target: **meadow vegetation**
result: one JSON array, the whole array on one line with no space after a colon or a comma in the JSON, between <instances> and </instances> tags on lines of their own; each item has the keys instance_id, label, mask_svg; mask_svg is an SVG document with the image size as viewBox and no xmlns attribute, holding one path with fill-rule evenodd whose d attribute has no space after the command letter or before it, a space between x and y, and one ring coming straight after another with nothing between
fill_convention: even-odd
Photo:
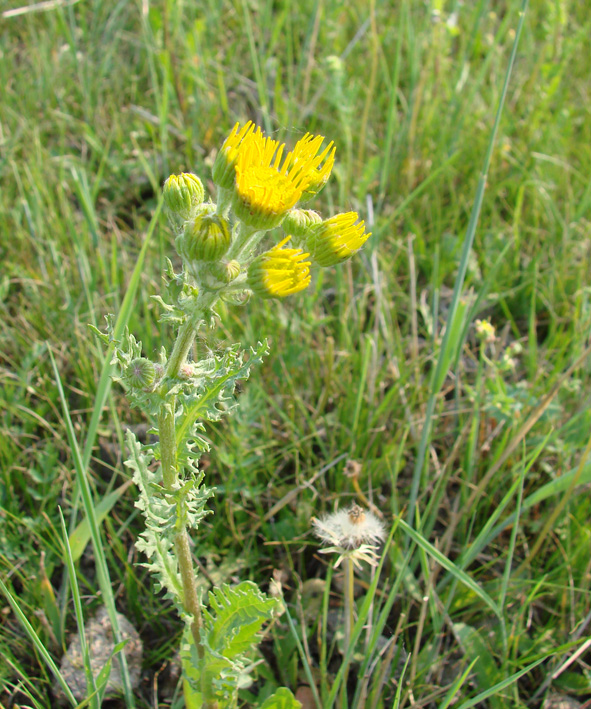
<instances>
[{"instance_id":1,"label":"meadow vegetation","mask_svg":"<svg viewBox=\"0 0 591 709\"><path fill-rule=\"evenodd\" d=\"M124 458L126 426L140 433L146 422L111 383L109 357L88 325L103 329L105 314L118 313L151 358L174 337L156 302L167 257L179 262L162 208L162 184L171 173L196 172L206 183L217 150L235 122L251 120L291 147L307 130L336 142L333 176L312 206L326 215L356 210L373 234L355 259L335 268L314 271L311 288L283 301L261 301L253 308L219 304L220 328L199 334L198 352L270 338L270 353L239 391L239 406L230 418L205 428L211 449L200 465L217 494L193 547L202 586L252 579L267 590L271 579L281 583L287 610L264 636L254 685L241 692L242 707L281 685L295 691L313 682L323 708L342 703L342 573L312 535L312 518L356 503L376 513L390 535L377 573L367 564L356 574L357 646L347 678L349 707L541 707L550 692L590 700L591 542L591 411L589 407L591 87L587 54L591 23L586 2L538 0L526 12L488 171L482 175L524 3L519 0L492 1L203 0L199 2L89 0L29 8L3 4L0 14L0 576L0 705L55 707L55 688L47 657L58 663L77 627L75 605L88 620L103 602L86 514L85 480L101 524L102 546L116 606L137 629L144 644L143 676L135 698L136 707L183 706L179 690L167 685L183 625L155 587L134 544L144 527ZM67 527L80 600L73 604L60 510Z\"/></svg>"}]
</instances>

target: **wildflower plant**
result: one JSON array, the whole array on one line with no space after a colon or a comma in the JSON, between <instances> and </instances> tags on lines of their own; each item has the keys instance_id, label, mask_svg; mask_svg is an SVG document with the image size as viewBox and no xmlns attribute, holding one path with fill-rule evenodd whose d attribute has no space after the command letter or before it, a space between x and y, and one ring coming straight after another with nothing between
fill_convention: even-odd
<instances>
[{"instance_id":1,"label":"wildflower plant","mask_svg":"<svg viewBox=\"0 0 591 709\"><path fill-rule=\"evenodd\" d=\"M185 699L189 707L235 707L239 688L249 686L249 655L258 641L263 626L279 611L279 600L267 596L251 581L214 588L206 601L197 591L189 534L196 531L209 511L206 505L214 493L198 466L199 457L208 450L203 421L218 421L235 407L234 388L268 352L267 341L255 343L246 352L237 344L218 354L207 354L194 361L191 356L198 331L216 326L216 305L220 300L242 304L257 298L282 298L300 293L311 284L310 268L331 266L352 256L370 236L353 211L324 220L315 212L297 206L313 198L327 182L334 164L335 148L332 143L323 148L324 137L307 134L284 157L285 145L265 136L261 130L251 122L235 126L218 153L212 169L217 201L207 201L202 181L194 174L171 175L164 184L163 197L183 269L177 273L168 259L165 292L156 298L162 309L161 320L177 327L176 341L169 352L163 347L156 358L149 360L140 343L129 332L115 344L114 363L131 404L141 410L151 421L159 441L142 445L128 429L127 440L130 456L126 463L140 492L135 505L144 513L146 526L137 544L159 586L174 603L186 625L182 647ZM267 697L264 707L298 705L286 689L278 691L276 705ZM372 546L360 545L343 552L371 562ZM111 318L106 333L101 335L106 343L114 342ZM283 224L285 234L277 236L275 230ZM366 541L374 540L376 528Z\"/></svg>"},{"instance_id":2,"label":"wildflower plant","mask_svg":"<svg viewBox=\"0 0 591 709\"><path fill-rule=\"evenodd\" d=\"M346 658L350 644L354 620L354 568L362 569L362 562L377 568L379 557L377 553L379 546L386 538L386 531L384 525L376 515L354 503L349 509L342 509L318 519L312 520L314 534L326 547L319 551L324 554L333 553L338 555L334 565L335 569L343 562L344 574L344 646L343 653ZM348 665L344 670L343 692L345 691L346 679L348 672Z\"/></svg>"}]
</instances>

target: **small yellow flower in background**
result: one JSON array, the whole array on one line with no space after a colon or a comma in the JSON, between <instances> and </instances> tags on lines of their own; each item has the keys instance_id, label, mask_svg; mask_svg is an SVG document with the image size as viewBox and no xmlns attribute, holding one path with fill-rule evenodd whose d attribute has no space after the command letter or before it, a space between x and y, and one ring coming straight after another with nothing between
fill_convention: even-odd
<instances>
[{"instance_id":1,"label":"small yellow flower in background","mask_svg":"<svg viewBox=\"0 0 591 709\"><path fill-rule=\"evenodd\" d=\"M329 267L345 261L360 249L371 234L365 232L363 220L357 224L358 215L355 211L337 215L311 228L306 239L306 246L315 262L322 267Z\"/></svg>"},{"instance_id":2,"label":"small yellow flower in background","mask_svg":"<svg viewBox=\"0 0 591 709\"><path fill-rule=\"evenodd\" d=\"M269 230L279 225L287 211L294 207L308 188L312 188L317 191L327 180L334 162L334 149L331 144L318 156L324 138L320 136L314 137L308 134L298 142L295 149L282 160L285 145L263 135L262 130L258 128L242 140L237 150L234 208L237 216L251 228Z\"/></svg>"},{"instance_id":3,"label":"small yellow flower in background","mask_svg":"<svg viewBox=\"0 0 591 709\"><path fill-rule=\"evenodd\" d=\"M494 342L496 338L495 328L489 320L485 320L477 319L475 323L476 333L479 339L487 343Z\"/></svg>"},{"instance_id":4,"label":"small yellow flower in background","mask_svg":"<svg viewBox=\"0 0 591 709\"><path fill-rule=\"evenodd\" d=\"M256 258L250 266L248 272L248 284L255 293L265 298L283 297L297 293L303 290L310 284L311 278L309 271L310 262L305 260L310 255L299 249L283 248L290 238L289 236L275 247Z\"/></svg>"},{"instance_id":5,"label":"small yellow flower in background","mask_svg":"<svg viewBox=\"0 0 591 709\"><path fill-rule=\"evenodd\" d=\"M223 189L233 189L235 178L235 168L239 151L243 141L246 138L252 133L255 127L252 121L248 121L241 129L239 123L236 123L230 134L226 139L216 157L212 170L212 176L214 183Z\"/></svg>"}]
</instances>

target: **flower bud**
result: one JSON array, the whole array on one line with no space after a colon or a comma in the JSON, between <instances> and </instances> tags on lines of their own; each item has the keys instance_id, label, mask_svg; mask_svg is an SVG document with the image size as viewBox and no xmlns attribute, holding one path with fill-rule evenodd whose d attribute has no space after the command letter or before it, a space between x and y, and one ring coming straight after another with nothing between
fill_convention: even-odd
<instances>
[{"instance_id":1,"label":"flower bud","mask_svg":"<svg viewBox=\"0 0 591 709\"><path fill-rule=\"evenodd\" d=\"M196 175L189 173L183 173L179 175L170 175L164 184L163 189L163 198L170 215L175 222L181 223L191 218L196 207L202 203L204 199L204 189L201 181Z\"/></svg>"},{"instance_id":2,"label":"flower bud","mask_svg":"<svg viewBox=\"0 0 591 709\"><path fill-rule=\"evenodd\" d=\"M310 228L314 225L322 222L321 216L317 213L311 210L299 209L292 209L287 214L281 225L285 233L297 238L305 238Z\"/></svg>"},{"instance_id":3,"label":"flower bud","mask_svg":"<svg viewBox=\"0 0 591 709\"><path fill-rule=\"evenodd\" d=\"M283 248L289 239L289 236L277 246L262 254L253 261L248 270L248 284L254 293L264 298L283 297L297 293L306 288L309 284L311 279L309 271L310 262L304 260L310 255L299 249L289 249Z\"/></svg>"},{"instance_id":4,"label":"flower bud","mask_svg":"<svg viewBox=\"0 0 591 709\"><path fill-rule=\"evenodd\" d=\"M149 360L142 357L134 359L125 370L124 374L124 378L131 387L139 389L150 389L154 383L156 374L156 369L154 364Z\"/></svg>"},{"instance_id":5,"label":"flower bud","mask_svg":"<svg viewBox=\"0 0 591 709\"><path fill-rule=\"evenodd\" d=\"M231 242L231 234L229 222L224 218L215 213L213 205L206 205L193 219L185 225L184 231L177 244L180 255L188 261L202 261L213 262L219 260L227 251Z\"/></svg>"},{"instance_id":6,"label":"flower bud","mask_svg":"<svg viewBox=\"0 0 591 709\"><path fill-rule=\"evenodd\" d=\"M333 266L346 260L361 248L372 233L365 233L363 220L357 225L358 214L354 212L348 212L331 218L311 227L306 238L306 247L309 251L313 260L322 267Z\"/></svg>"},{"instance_id":7,"label":"flower bud","mask_svg":"<svg viewBox=\"0 0 591 709\"><path fill-rule=\"evenodd\" d=\"M241 266L239 262L235 260L228 261L230 262L215 264L212 268L212 273L220 282L227 284L236 279L240 274L241 270Z\"/></svg>"}]
</instances>

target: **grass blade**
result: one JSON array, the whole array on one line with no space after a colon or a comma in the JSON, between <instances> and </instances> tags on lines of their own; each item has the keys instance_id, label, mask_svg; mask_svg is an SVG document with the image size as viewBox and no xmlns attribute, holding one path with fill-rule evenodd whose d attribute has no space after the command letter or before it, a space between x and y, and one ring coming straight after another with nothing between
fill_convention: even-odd
<instances>
[{"instance_id":1,"label":"grass blade","mask_svg":"<svg viewBox=\"0 0 591 709\"><path fill-rule=\"evenodd\" d=\"M546 656L530 664L520 671L503 680L492 687L479 694L475 697L461 704L457 709L469 709L506 688L515 682L520 678L529 672L545 660Z\"/></svg>"},{"instance_id":2,"label":"grass blade","mask_svg":"<svg viewBox=\"0 0 591 709\"><path fill-rule=\"evenodd\" d=\"M501 616L500 609L493 599L472 579L462 570L460 569L429 542L404 521L401 518L398 522L402 528L409 536L414 541L425 551L442 566L447 570L459 581L469 588L485 602L499 619Z\"/></svg>"},{"instance_id":3,"label":"grass blade","mask_svg":"<svg viewBox=\"0 0 591 709\"><path fill-rule=\"evenodd\" d=\"M0 590L4 594L23 628L61 687L72 706L76 707L78 704L69 687L65 681L59 669L53 660L32 626L20 608L16 600L2 581L0 579Z\"/></svg>"},{"instance_id":4,"label":"grass blade","mask_svg":"<svg viewBox=\"0 0 591 709\"><path fill-rule=\"evenodd\" d=\"M57 365L51 351L48 346L48 351L51 361L61 403L69 443L76 471L78 485L82 495L83 503L90 529L98 581L111 623L114 643L118 645L122 641L109 574L100 533L96 518L95 507L89 482L87 469L84 465L75 434ZM134 707L135 703L132 692L125 654L124 652L120 652L118 657L120 664L124 695L127 707Z\"/></svg>"},{"instance_id":5,"label":"grass blade","mask_svg":"<svg viewBox=\"0 0 591 709\"><path fill-rule=\"evenodd\" d=\"M96 695L96 687L91 665L91 660L89 647L86 641L84 618L79 590L76 575L73 556L68 537L66 526L61 508L59 508L60 520L62 528L64 551L66 561L69 573L70 584L74 606L80 643L81 654L83 659L86 680L87 692ZM91 707L94 709L100 709L97 695L91 701Z\"/></svg>"},{"instance_id":6,"label":"grass blade","mask_svg":"<svg viewBox=\"0 0 591 709\"><path fill-rule=\"evenodd\" d=\"M489 168L512 71L523 26L528 0L523 0L518 27L516 32L494 123L477 188L474 202L463 245L459 266L447 320L448 325L445 330L435 370L433 375L422 432L414 468L408 507L407 520L409 524L414 524L416 504L427 451L429 446L430 435L436 399L445 375L447 363L453 359L451 353L456 352L461 343L458 339L452 340L452 330L450 324L455 322L457 311L460 305L461 295L484 196Z\"/></svg>"}]
</instances>

